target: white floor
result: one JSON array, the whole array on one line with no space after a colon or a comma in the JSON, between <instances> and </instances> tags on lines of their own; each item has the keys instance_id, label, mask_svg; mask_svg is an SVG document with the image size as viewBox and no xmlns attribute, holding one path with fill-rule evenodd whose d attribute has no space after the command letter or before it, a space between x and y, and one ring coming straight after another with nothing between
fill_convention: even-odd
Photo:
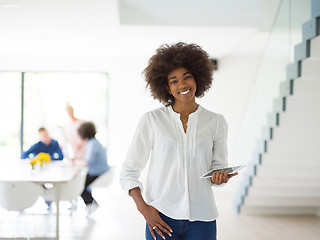
<instances>
[{"instance_id":1,"label":"white floor","mask_svg":"<svg viewBox=\"0 0 320 240\"><path fill-rule=\"evenodd\" d=\"M113 185L106 189L98 190L94 192L95 197L101 206L97 210L92 216L87 217L81 199L78 200L78 209L71 216L69 208L69 203L61 203L60 232L60 239L73 240L77 239L90 240L102 239L119 240L135 239L140 240L144 239L144 231L145 223L143 218L136 210L133 201L120 188L116 181ZM215 194L220 214L218 221L218 232L219 240L248 240L281 239L300 240L302 239L315 240L320 240L320 218L310 216L284 217L268 216L270 217L238 215L232 211L232 195L221 192ZM43 200L39 199L37 203L31 208L27 210L22 214L15 212L10 212L0 209L0 239L55 239L55 214L47 214Z\"/></svg>"}]
</instances>

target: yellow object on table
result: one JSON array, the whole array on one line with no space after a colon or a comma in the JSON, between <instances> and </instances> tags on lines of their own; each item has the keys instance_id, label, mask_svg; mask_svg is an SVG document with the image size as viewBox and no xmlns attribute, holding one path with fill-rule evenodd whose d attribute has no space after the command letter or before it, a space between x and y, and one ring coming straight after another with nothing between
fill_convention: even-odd
<instances>
[{"instance_id":1,"label":"yellow object on table","mask_svg":"<svg viewBox=\"0 0 320 240\"><path fill-rule=\"evenodd\" d=\"M30 162L28 162L32 165L32 169L34 169L34 167L37 163L38 161L40 164L40 166L43 166L43 163L49 163L51 161L51 157L50 154L42 152L38 154L37 154L34 159L30 160Z\"/></svg>"},{"instance_id":2,"label":"yellow object on table","mask_svg":"<svg viewBox=\"0 0 320 240\"><path fill-rule=\"evenodd\" d=\"M32 167L32 169L34 169L36 164L37 164L37 160L35 159L33 159L29 161L29 165L30 163Z\"/></svg>"}]
</instances>

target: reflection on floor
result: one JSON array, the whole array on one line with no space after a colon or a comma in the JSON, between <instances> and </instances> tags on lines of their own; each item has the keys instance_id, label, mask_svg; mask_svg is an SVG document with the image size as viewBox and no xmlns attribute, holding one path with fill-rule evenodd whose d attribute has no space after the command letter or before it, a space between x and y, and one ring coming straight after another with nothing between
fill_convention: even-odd
<instances>
[{"instance_id":1,"label":"reflection on floor","mask_svg":"<svg viewBox=\"0 0 320 240\"><path fill-rule=\"evenodd\" d=\"M70 204L66 202L61 203L60 232L60 238L70 240L91 240L102 239L119 240L135 239L139 240L144 239L144 231L145 223L143 218L136 210L133 202L120 188L116 181L113 185L106 189L101 189L94 191L94 195L100 205L96 212L89 217L86 216L85 206L80 198L78 200L78 209L71 214L70 209ZM217 191L216 196L217 203L220 213L218 220L218 232L219 240L262 240L266 239L281 240L286 239L297 240L301 238L311 240L318 240L320 235L320 218L304 216L296 217L278 217L272 216L268 217L236 215L231 209L232 195ZM22 214L15 212L10 212L0 209L0 239L55 239L55 214L46 214L46 206L41 198L32 208L28 209Z\"/></svg>"}]
</instances>

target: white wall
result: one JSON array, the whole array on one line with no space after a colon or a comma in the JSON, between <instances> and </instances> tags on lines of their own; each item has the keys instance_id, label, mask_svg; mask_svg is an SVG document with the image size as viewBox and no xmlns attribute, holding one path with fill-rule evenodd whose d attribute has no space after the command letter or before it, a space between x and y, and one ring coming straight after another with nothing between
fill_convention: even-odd
<instances>
[{"instance_id":1,"label":"white wall","mask_svg":"<svg viewBox=\"0 0 320 240\"><path fill-rule=\"evenodd\" d=\"M154 53L155 48L149 55L107 56L86 56L82 54L75 56L66 52L64 55L60 54L55 55L51 54L37 54L33 55L27 54L0 56L0 62L1 70L10 71L90 71L107 72L110 78L109 107L109 127L108 152L110 164L120 167L124 159L138 120L144 112L151 110L162 105L151 97L149 92L145 87L145 83L142 74L143 69L146 67L149 57ZM259 62L268 35L265 33L256 33L243 44L234 46L233 52L218 59L219 61L219 70L214 73L214 81L212 89L202 98L197 100L199 103L210 110L221 113L225 116L229 124L229 161L231 165L243 163L247 159L238 159L234 152L235 146L235 142L254 80L256 75ZM218 48L213 44L204 47L205 50ZM255 49L252 48L255 42Z\"/></svg>"},{"instance_id":2,"label":"white wall","mask_svg":"<svg viewBox=\"0 0 320 240\"><path fill-rule=\"evenodd\" d=\"M204 98L199 99L199 103L211 110L224 114L229 124L229 140L230 164L242 163L245 159L238 158L234 151L239 130L257 71L262 52L268 37L268 33L260 32L258 27L230 27L147 26L123 26L119 24L118 7L116 0L105 1L101 0L85 1L59 1L39 3L35 0L27 2L17 0L21 7L16 8L5 8L0 0L0 71L89 71L106 72L110 75L109 138L108 151L111 164L120 165L124 158L139 118L145 112L161 105L150 97L141 74L146 65L149 58L160 44L167 42L171 43L179 41L193 42L202 46L213 57L219 58L219 71L215 72L213 88ZM262 16L262 29L268 30L279 0L262 0L263 5L269 9L268 14L261 10Z\"/></svg>"}]
</instances>

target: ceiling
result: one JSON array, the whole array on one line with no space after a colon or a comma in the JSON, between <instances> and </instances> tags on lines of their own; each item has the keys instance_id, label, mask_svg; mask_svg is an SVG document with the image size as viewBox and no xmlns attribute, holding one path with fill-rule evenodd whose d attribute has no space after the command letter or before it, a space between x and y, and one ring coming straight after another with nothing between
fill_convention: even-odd
<instances>
[{"instance_id":1,"label":"ceiling","mask_svg":"<svg viewBox=\"0 0 320 240\"><path fill-rule=\"evenodd\" d=\"M218 0L164 0L160 1L152 0L119 0L118 3L119 9L120 23L130 25L161 25L170 26L174 25L179 26L200 26L223 27L260 27L261 1L255 0L243 0L245 1L233 0L224 1Z\"/></svg>"},{"instance_id":2,"label":"ceiling","mask_svg":"<svg viewBox=\"0 0 320 240\"><path fill-rule=\"evenodd\" d=\"M163 43L180 41L195 42L204 47L213 56L220 57L235 49L238 45L260 32L268 29L272 24L279 0L228 0L224 1L218 0L164 0L160 1L150 0L41 0L0 0L0 55L44 55L101 56L150 56L158 46Z\"/></svg>"}]
</instances>

